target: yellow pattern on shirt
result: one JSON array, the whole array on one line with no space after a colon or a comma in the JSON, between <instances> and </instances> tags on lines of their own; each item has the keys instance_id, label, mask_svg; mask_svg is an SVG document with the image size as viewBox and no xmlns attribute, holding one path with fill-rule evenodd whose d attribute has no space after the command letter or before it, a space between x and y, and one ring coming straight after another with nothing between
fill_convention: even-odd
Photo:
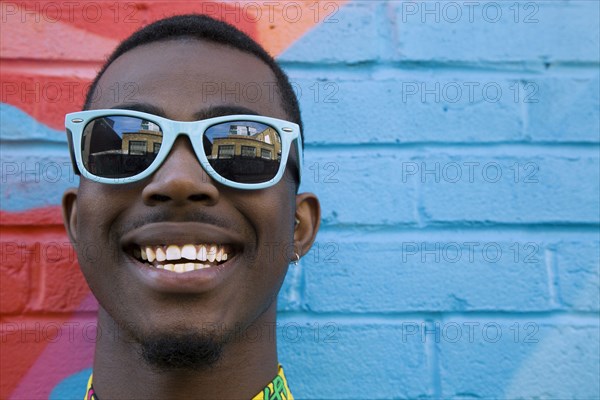
<instances>
[{"instance_id":1,"label":"yellow pattern on shirt","mask_svg":"<svg viewBox=\"0 0 600 400\"><path fill-rule=\"evenodd\" d=\"M277 376L259 393L251 399L254 400L294 400L294 399L289 389L288 385L282 366L279 365ZM86 394L83 400L97 400L98 398L93 390L92 381L93 373L88 380Z\"/></svg>"}]
</instances>

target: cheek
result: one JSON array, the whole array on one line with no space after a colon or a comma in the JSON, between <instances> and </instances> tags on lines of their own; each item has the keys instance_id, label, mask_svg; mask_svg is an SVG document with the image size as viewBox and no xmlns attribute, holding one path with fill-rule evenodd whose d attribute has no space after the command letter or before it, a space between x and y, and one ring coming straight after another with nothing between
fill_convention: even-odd
<instances>
[{"instance_id":1,"label":"cheek","mask_svg":"<svg viewBox=\"0 0 600 400\"><path fill-rule=\"evenodd\" d=\"M290 256L293 252L293 234L294 206L292 194L285 186L278 186L277 194L259 192L251 194L244 199L242 212L248 220L256 234L257 255L262 265L286 270Z\"/></svg>"},{"instance_id":2,"label":"cheek","mask_svg":"<svg viewBox=\"0 0 600 400\"><path fill-rule=\"evenodd\" d=\"M104 253L113 253L119 249L115 248L114 227L113 223L123 211L121 204L127 204L127 198L126 193L120 187L104 185L82 180L78 194L77 203L77 220L78 252L81 256L85 250L92 251L89 249L98 248Z\"/></svg>"}]
</instances>

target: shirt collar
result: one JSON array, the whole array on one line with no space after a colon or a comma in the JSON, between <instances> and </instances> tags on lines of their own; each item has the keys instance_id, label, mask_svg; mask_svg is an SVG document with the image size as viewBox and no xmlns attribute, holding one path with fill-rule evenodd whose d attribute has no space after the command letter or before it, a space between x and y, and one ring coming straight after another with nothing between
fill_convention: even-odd
<instances>
[{"instance_id":1,"label":"shirt collar","mask_svg":"<svg viewBox=\"0 0 600 400\"><path fill-rule=\"evenodd\" d=\"M253 397L251 400L292 400L294 399L290 391L282 366L279 364L278 373L274 379L265 386L263 390ZM93 373L88 380L86 394L84 400L100 400L95 393L92 383Z\"/></svg>"}]
</instances>

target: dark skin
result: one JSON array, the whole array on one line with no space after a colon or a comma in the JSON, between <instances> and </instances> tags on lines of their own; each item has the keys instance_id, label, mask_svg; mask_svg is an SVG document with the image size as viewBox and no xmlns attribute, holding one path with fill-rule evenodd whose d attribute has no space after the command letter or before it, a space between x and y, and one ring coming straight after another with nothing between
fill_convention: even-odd
<instances>
[{"instance_id":1,"label":"dark skin","mask_svg":"<svg viewBox=\"0 0 600 400\"><path fill-rule=\"evenodd\" d=\"M252 398L277 374L278 362L273 327L276 322L276 298L291 260L308 252L316 236L320 219L319 201L313 193L296 194L294 174L296 154L291 150L285 177L276 185L266 189L249 191L230 188L213 181L201 167L187 138L179 137L165 161L153 175L142 181L121 185L107 185L81 179L79 188L67 190L63 198L63 213L68 234L77 252L81 268L100 305L98 320L100 335L97 342L94 366L94 387L100 399L129 398ZM222 83L229 89L255 83L275 82L275 77L267 65L251 54L210 42L188 39L164 41L138 47L119 57L102 76L92 109L133 108L160 113L173 120L191 121L214 116L247 112L288 120L279 96L270 97L266 90L259 98L221 93ZM238 246L235 256L223 273L196 280L181 275L166 283L142 268L151 269L134 260L126 247L132 243L163 242L182 245L187 241L203 242L234 239ZM143 362L139 354L139 338L151 335L176 335L182 333L205 333L208 326L219 326L215 336L225 343L222 356L214 366L205 369L160 371ZM122 87L135 82L135 94L126 101L115 94L115 85ZM252 334L233 337L228 333L233 328L248 328ZM206 96L206 83L218 83L217 94ZM139 228L152 227L143 235L139 235Z\"/></svg>"}]
</instances>

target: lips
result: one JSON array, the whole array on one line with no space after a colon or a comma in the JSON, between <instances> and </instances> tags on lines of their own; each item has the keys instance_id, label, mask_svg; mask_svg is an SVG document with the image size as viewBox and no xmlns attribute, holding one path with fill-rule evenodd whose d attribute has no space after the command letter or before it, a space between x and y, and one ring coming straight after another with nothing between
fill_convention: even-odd
<instances>
[{"instance_id":1,"label":"lips","mask_svg":"<svg viewBox=\"0 0 600 400\"><path fill-rule=\"evenodd\" d=\"M121 237L121 245L125 253L134 260L134 273L150 286L158 290L177 291L200 291L214 286L226 278L237 264L237 256L242 252L244 247L242 238L235 232L213 225L190 222L169 222L148 224L127 233Z\"/></svg>"}]
</instances>

